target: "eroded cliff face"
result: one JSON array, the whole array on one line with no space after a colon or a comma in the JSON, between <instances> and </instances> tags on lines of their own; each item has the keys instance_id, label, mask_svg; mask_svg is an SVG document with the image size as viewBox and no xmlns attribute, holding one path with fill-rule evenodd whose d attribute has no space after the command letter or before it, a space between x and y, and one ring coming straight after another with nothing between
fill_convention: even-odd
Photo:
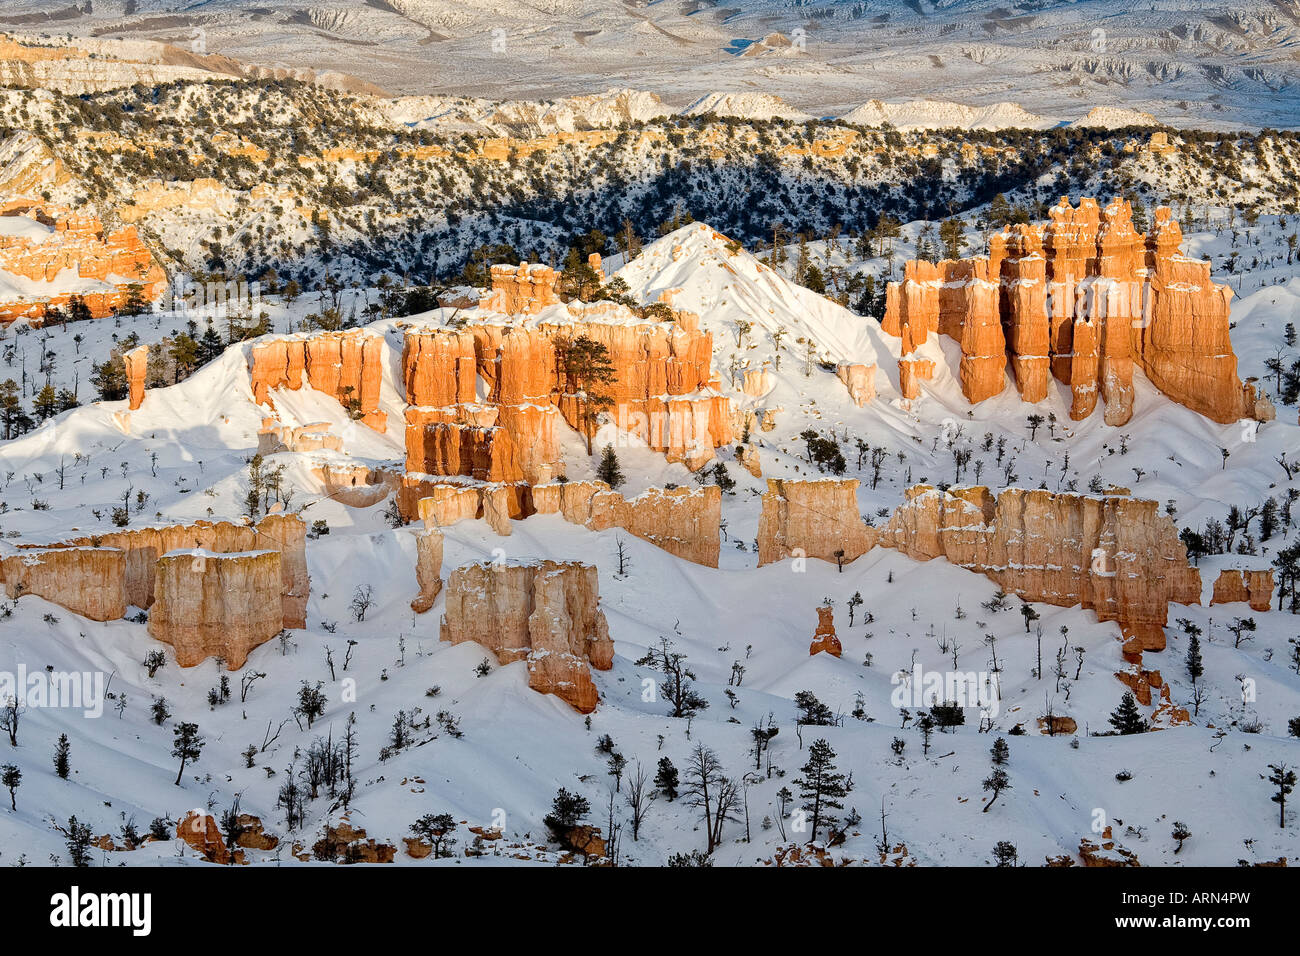
<instances>
[{"instance_id":1,"label":"eroded cliff face","mask_svg":"<svg viewBox=\"0 0 1300 956\"><path fill-rule=\"evenodd\" d=\"M1270 611L1274 585L1273 570L1223 569L1215 581L1210 604L1247 602L1254 611Z\"/></svg>"},{"instance_id":2,"label":"eroded cliff face","mask_svg":"<svg viewBox=\"0 0 1300 956\"><path fill-rule=\"evenodd\" d=\"M1101 399L1107 425L1125 425L1133 415L1133 368L1138 367L1169 398L1219 423L1273 418L1273 408L1252 383L1241 383L1229 336L1229 288L1212 283L1209 264L1180 255L1182 233L1167 207L1156 209L1152 231L1144 236L1133 229L1129 203L1115 198L1104 209L1087 197L1075 208L1063 197L1044 224L1013 226L990 238L988 255L959 260L905 263L903 281L888 286L883 331L903 338L900 368L903 396L914 399L932 371L914 352L936 330L960 342L962 354L960 376L963 393L973 404L1000 393L1006 384L1005 365L1010 359L1015 384L1024 402L1040 402L1047 396L1048 372L1072 390L1071 418L1078 421L1091 415Z\"/></svg>"},{"instance_id":3,"label":"eroded cliff face","mask_svg":"<svg viewBox=\"0 0 1300 956\"><path fill-rule=\"evenodd\" d=\"M628 499L599 480L538 485L532 489L533 506L537 514L559 513L568 521L596 530L618 527L683 559L709 567L717 568L720 551L721 491L715 484L694 489L650 489L633 499Z\"/></svg>"},{"instance_id":4,"label":"eroded cliff face","mask_svg":"<svg viewBox=\"0 0 1300 956\"><path fill-rule=\"evenodd\" d=\"M596 567L575 562L546 561L524 564L476 563L454 569L448 580L441 639L453 643L475 641L492 651L502 665L521 660L528 662L529 686L540 693L554 694L583 714L592 712L599 702L599 694L591 679L589 667L605 670L612 666L613 645L599 600Z\"/></svg>"},{"instance_id":5,"label":"eroded cliff face","mask_svg":"<svg viewBox=\"0 0 1300 956\"><path fill-rule=\"evenodd\" d=\"M91 214L9 195L0 198L8 213L27 218L51 231L39 241L22 235L0 235L0 271L41 285L37 293L0 301L0 325L23 317L40 326L51 309L67 311L74 294L79 296L94 318L102 318L125 306L133 292L146 302L156 301L166 289L166 275L140 239L134 225L107 231L99 218Z\"/></svg>"},{"instance_id":6,"label":"eroded cliff face","mask_svg":"<svg viewBox=\"0 0 1300 956\"><path fill-rule=\"evenodd\" d=\"M199 548L165 553L155 563L154 603L149 612L148 631L154 639L173 645L179 666L195 666L210 657L223 659L230 670L241 669L252 649L272 638L282 630L281 581L281 554L277 551L219 553Z\"/></svg>"},{"instance_id":7,"label":"eroded cliff face","mask_svg":"<svg viewBox=\"0 0 1300 956\"><path fill-rule=\"evenodd\" d=\"M494 480L524 480L539 484L561 474L557 414L578 431L590 431L593 425L584 419L580 380L564 367L564 344L585 337L605 347L615 378L601 389L612 401L606 412L619 428L634 434L670 459L697 468L712 458L715 448L732 440L730 402L718 392L712 369L712 339L688 313L673 322L640 321L624 307L606 303L570 303L569 318L511 322L477 321L460 330L408 328L403 358L403 376L409 404L408 429L459 423L467 426L504 428L514 447L524 450L512 471ZM439 471L428 471L431 456L418 454L408 462L408 470L438 475L470 474L432 456ZM431 439L422 434L408 437L408 450L419 449Z\"/></svg>"},{"instance_id":8,"label":"eroded cliff face","mask_svg":"<svg viewBox=\"0 0 1300 956\"><path fill-rule=\"evenodd\" d=\"M1190 564L1173 521L1159 512L1157 502L1121 496L1093 496L1011 488L996 495L984 487L955 487L946 491L916 485L879 534L878 543L923 561L940 556L959 566L987 575L1005 590L1026 600L1061 606L1081 605L1095 610L1100 621L1117 621L1136 650L1162 650L1168 603L1199 604L1200 575Z\"/></svg>"},{"instance_id":9,"label":"eroded cliff face","mask_svg":"<svg viewBox=\"0 0 1300 956\"><path fill-rule=\"evenodd\" d=\"M296 390L306 385L332 396L360 422L377 431L386 430L386 414L378 409L383 370L383 337L364 328L275 338L253 344L248 360L254 401L274 407L269 392L278 388Z\"/></svg>"},{"instance_id":10,"label":"eroded cliff face","mask_svg":"<svg viewBox=\"0 0 1300 956\"><path fill-rule=\"evenodd\" d=\"M125 615L128 603L125 582L125 555L119 549L85 546L48 548L6 549L0 556L0 579L10 600L31 594L41 597L89 619L100 621L120 619Z\"/></svg>"},{"instance_id":11,"label":"eroded cliff face","mask_svg":"<svg viewBox=\"0 0 1300 956\"><path fill-rule=\"evenodd\" d=\"M283 557L280 563L280 585L281 627L304 628L309 582L305 552L306 526L296 515L268 515L255 525L200 521L191 524L125 529L90 538L75 539L52 547L100 547L123 552L124 587L127 604L149 609L155 601L155 564L167 552L197 548L217 553L277 550Z\"/></svg>"},{"instance_id":12,"label":"eroded cliff face","mask_svg":"<svg viewBox=\"0 0 1300 956\"><path fill-rule=\"evenodd\" d=\"M795 480L768 478L768 491L763 495L758 531L759 567L792 557L812 557L833 562L851 562L875 545L875 530L862 523L857 500L858 481L853 479L829 479Z\"/></svg>"}]
</instances>

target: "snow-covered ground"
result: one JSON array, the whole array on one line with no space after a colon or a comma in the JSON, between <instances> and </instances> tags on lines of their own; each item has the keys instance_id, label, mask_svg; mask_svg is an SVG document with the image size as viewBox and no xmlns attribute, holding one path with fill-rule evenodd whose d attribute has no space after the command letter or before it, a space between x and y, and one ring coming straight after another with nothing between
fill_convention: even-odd
<instances>
[{"instance_id":1,"label":"snow-covered ground","mask_svg":"<svg viewBox=\"0 0 1300 956\"><path fill-rule=\"evenodd\" d=\"M842 802L864 818L834 855L874 863L883 804L890 842L920 864L989 864L997 841L1011 841L1029 866L1075 850L1103 824L1146 865L1224 865L1297 856L1300 820L1279 828L1267 765L1300 763L1300 743L1286 727L1300 712L1300 678L1291 662L1297 617L1235 605L1170 608L1169 649L1145 657L1171 684L1174 704L1191 706L1181 617L1201 627L1207 696L1191 726L1126 737L1097 736L1122 696L1119 628L1081 609L1040 606L1045 674L1034 677L1037 645L1016 608L987 610L994 584L942 561L921 563L880 548L843 568L817 561L756 567L755 540L763 480L753 479L720 448L736 487L725 499L721 568L701 568L615 530L593 533L546 515L515 522L508 538L473 520L447 529L444 571L487 557L576 559L596 564L616 657L612 671L594 673L603 701L590 719L530 690L522 663L475 674L484 649L438 642L442 602L415 616L415 530L386 522L384 503L357 510L328 499L309 469L317 454L281 454L293 509L331 529L307 542L311 587L307 629L259 647L232 680L234 700L209 708L207 693L221 678L213 661L186 670L136 622L92 623L32 596L17 601L0 625L0 669L105 672L114 698L96 719L68 709L34 708L23 716L17 749L0 739L0 761L22 768L16 812L0 812L0 863L65 859L61 826L74 814L98 834L207 806L217 816L235 797L277 834L310 847L332 813L327 796L311 802L304 832L288 832L276 795L316 737L339 739L349 714L356 713L360 759L353 825L399 849L414 819L436 811L543 843L542 819L560 786L591 800L590 823L609 830L607 758L595 749L602 734L651 776L665 755L684 773L690 749L703 742L743 786L748 815L725 826L718 864L755 864L798 835L779 813L779 790L795 786L812 740L826 738L854 787ZM1068 391L1060 386L1037 408L1021 404L1013 389L971 408L959 392L955 342L926 345L939 370L910 407L898 396L896 339L695 224L652 244L619 272L642 302L675 288L674 307L698 312L714 337L714 367L734 402L781 408L774 431L754 433L765 476L816 476L799 433L810 428L839 438L864 516L896 507L909 483L953 481L953 448L971 447L984 484L1086 490L1094 476L1174 507L1178 527L1200 525L1295 487L1274 459L1300 451L1296 407L1278 404L1278 419L1249 434L1237 425L1219 426L1167 401L1137 373L1134 419L1121 429L1068 420ZM0 344L0 379L24 375L24 402L46 382L42 351L51 385L77 388L85 404L0 447L0 527L10 540L43 541L112 529L108 514L127 488L148 495L131 524L240 516L263 410L252 403L243 343L177 385L152 390L126 421L124 403L90 403L89 366L129 333L156 342L187 317L163 314L8 334ZM1300 313L1300 264L1286 264L1290 224L1264 216L1255 227L1190 234L1188 250L1222 265L1238 253L1234 340L1242 375L1260 375L1277 348L1291 362L1283 327ZM914 721L900 727L897 672L992 671L995 653L1002 688L991 733L979 733L977 708L954 733L935 733L927 755ZM352 425L336 402L307 390L275 395L286 424L328 421L344 439L344 457L374 464L400 460L400 321L447 322L451 310L374 324L387 344L387 436ZM624 863L655 864L705 845L698 810L659 798L634 843L622 791L614 798ZM685 654L709 707L687 722L641 694L651 669L635 662L663 637ZM595 444L617 444L630 493L693 476L604 428ZM395 714L451 712L464 736L419 730L420 744L380 761ZM877 362L877 399L859 410L824 361ZM1260 553L1203 559L1206 595L1220 566L1264 567L1300 533L1294 525L1255 545ZM176 721L195 721L208 742L176 788L171 736ZM111 863L193 863L194 853L173 840L104 856ZM984 813L990 747L998 735L1010 742L1010 788ZM807 654L822 600L833 602L843 658ZM310 730L289 718L302 681L323 682L327 711ZM809 690L841 717L837 726L796 728L794 695ZM770 395L748 399L732 383L732 370L768 364L775 384ZM267 301L274 332L288 331L318 305L307 297L291 306ZM1077 735L1040 736L1036 719L1050 710L1077 720ZM781 730L756 766L750 729L769 715ZM859 464L856 439L890 452L875 489L869 464ZM55 777L50 756L61 732L71 740L71 779ZM565 443L570 478L593 473L575 432ZM376 606L358 622L348 608L358 585L372 587ZM1235 618L1256 618L1254 638L1236 648L1226 625ZM921 225L908 225L894 248L893 268L910 254ZM279 736L246 766L241 753L285 722ZM166 697L173 716L160 727L149 718L152 699ZM140 662L161 647L169 662L151 679ZM325 652L340 661L355 640L350 667L331 678ZM1027 414L1057 415L1031 439ZM1175 857L1174 819L1193 833ZM631 553L626 575L616 574L618 541ZM852 267L883 275L889 264L881 258ZM240 702L240 678L265 672ZM1051 670L1063 646L1066 678ZM835 252L814 243L813 262ZM850 627L849 598L862 595Z\"/></svg>"}]
</instances>

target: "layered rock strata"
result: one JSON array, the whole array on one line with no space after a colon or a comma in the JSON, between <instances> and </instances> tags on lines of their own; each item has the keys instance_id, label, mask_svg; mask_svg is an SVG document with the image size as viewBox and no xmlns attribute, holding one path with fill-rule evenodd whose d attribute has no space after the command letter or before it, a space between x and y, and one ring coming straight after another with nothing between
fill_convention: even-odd
<instances>
[{"instance_id":1,"label":"layered rock strata","mask_svg":"<svg viewBox=\"0 0 1300 956\"><path fill-rule=\"evenodd\" d=\"M857 499L858 481L851 479L794 480L769 478L766 492L763 496L758 531L758 563L759 567L791 557L802 558L811 557L833 562L852 561L870 549L875 541L873 530L865 525L860 516Z\"/></svg>"},{"instance_id":2,"label":"layered rock strata","mask_svg":"<svg viewBox=\"0 0 1300 956\"><path fill-rule=\"evenodd\" d=\"M222 659L230 670L242 668L251 650L274 637L282 630L281 579L281 554L277 551L222 553L199 549L167 552L155 562L154 601L148 618L149 635L174 647L179 666L195 666L210 657Z\"/></svg>"},{"instance_id":3,"label":"layered rock strata","mask_svg":"<svg viewBox=\"0 0 1300 956\"><path fill-rule=\"evenodd\" d=\"M10 600L27 595L35 595L60 605L72 612L96 621L122 619L127 609L125 554L119 549L94 546L16 549L5 546L0 555L0 579Z\"/></svg>"},{"instance_id":4,"label":"layered rock strata","mask_svg":"<svg viewBox=\"0 0 1300 956\"><path fill-rule=\"evenodd\" d=\"M1273 570L1223 569L1215 580L1211 601L1211 605L1224 603L1247 602L1253 610L1262 611L1270 610L1274 587Z\"/></svg>"},{"instance_id":5,"label":"layered rock strata","mask_svg":"<svg viewBox=\"0 0 1300 956\"><path fill-rule=\"evenodd\" d=\"M473 640L493 652L502 665L521 660L527 663L530 687L543 694L554 694L583 714L592 712L599 702L599 694L591 678L589 666L606 671L612 666L613 645L599 600L596 567L575 562L546 561L524 564L484 562L457 567L448 578L441 639L454 644Z\"/></svg>"},{"instance_id":6,"label":"layered rock strata","mask_svg":"<svg viewBox=\"0 0 1300 956\"><path fill-rule=\"evenodd\" d=\"M274 407L270 392L279 388L297 390L305 385L334 397L355 419L380 433L386 429L386 415L379 407L383 371L384 343L381 334L364 329L271 338L254 343L249 352L249 370L254 401Z\"/></svg>"}]
</instances>

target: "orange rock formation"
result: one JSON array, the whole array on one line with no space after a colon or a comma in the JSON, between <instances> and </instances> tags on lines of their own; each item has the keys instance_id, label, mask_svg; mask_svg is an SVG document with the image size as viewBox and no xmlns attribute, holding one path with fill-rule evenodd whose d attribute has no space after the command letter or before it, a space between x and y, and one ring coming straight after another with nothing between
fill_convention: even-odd
<instances>
[{"instance_id":1,"label":"orange rock formation","mask_svg":"<svg viewBox=\"0 0 1300 956\"><path fill-rule=\"evenodd\" d=\"M179 666L195 666L210 656L223 659L228 670L241 669L251 650L274 637L282 629L281 580L281 554L277 551L218 553L199 548L163 554L155 563L154 602L149 615L148 630L154 639L173 645Z\"/></svg>"},{"instance_id":2,"label":"orange rock formation","mask_svg":"<svg viewBox=\"0 0 1300 956\"><path fill-rule=\"evenodd\" d=\"M436 526L422 530L416 537L417 553L416 572L419 594L411 603L412 610L418 613L425 613L431 608L442 588L441 573L444 545L444 539L441 531Z\"/></svg>"},{"instance_id":3,"label":"orange rock formation","mask_svg":"<svg viewBox=\"0 0 1300 956\"><path fill-rule=\"evenodd\" d=\"M480 301L480 307L509 315L536 314L547 306L561 302L556 290L558 275L553 268L538 264L522 263L518 266L503 264L492 265L490 278L491 289Z\"/></svg>"},{"instance_id":4,"label":"orange rock formation","mask_svg":"<svg viewBox=\"0 0 1300 956\"><path fill-rule=\"evenodd\" d=\"M720 551L721 492L715 484L694 489L650 489L633 499L627 499L600 480L539 485L532 489L533 506L537 514L558 513L571 522L596 530L618 527L683 559L709 567L717 568Z\"/></svg>"},{"instance_id":5,"label":"orange rock formation","mask_svg":"<svg viewBox=\"0 0 1300 956\"><path fill-rule=\"evenodd\" d=\"M198 548L220 553L272 550L281 552L281 627L304 628L309 587L305 550L305 524L294 515L268 515L255 525L241 525L228 522L199 521L189 525L175 525L121 530L90 538L77 539L50 547L55 548L99 546L124 552L124 585L127 603L145 609L150 608L155 600L155 564L161 556L171 551Z\"/></svg>"},{"instance_id":6,"label":"orange rock formation","mask_svg":"<svg viewBox=\"0 0 1300 956\"><path fill-rule=\"evenodd\" d=\"M0 235L0 271L49 286L49 291L0 302L0 325L25 317L38 326L55 307L66 312L73 296L79 294L95 319L105 317L125 305L134 285L143 301L155 301L166 291L166 275L141 241L134 225L108 232L97 217L42 203L24 203L15 209L11 204L5 215L20 215L52 228L53 232L40 243L21 235Z\"/></svg>"},{"instance_id":7,"label":"orange rock formation","mask_svg":"<svg viewBox=\"0 0 1300 956\"><path fill-rule=\"evenodd\" d=\"M125 556L119 549L85 546L62 548L7 549L0 561L0 579L10 600L27 595L35 595L58 604L75 613L96 621L121 619L126 614Z\"/></svg>"},{"instance_id":8,"label":"orange rock formation","mask_svg":"<svg viewBox=\"0 0 1300 956\"><path fill-rule=\"evenodd\" d=\"M956 565L985 574L1006 590L1028 601L1094 609L1101 621L1118 621L1138 650L1163 650L1168 603L1199 604L1200 575L1189 563L1174 522L1159 512L1157 502L1120 496L1095 496L1010 488L996 495L984 487L954 487L945 492L925 486L915 486L876 538L880 545L895 548L920 561L942 556Z\"/></svg>"},{"instance_id":9,"label":"orange rock formation","mask_svg":"<svg viewBox=\"0 0 1300 956\"><path fill-rule=\"evenodd\" d=\"M149 346L141 346L123 354L122 359L129 386L129 410L136 410L141 406L144 396L149 353Z\"/></svg>"},{"instance_id":10,"label":"orange rock formation","mask_svg":"<svg viewBox=\"0 0 1300 956\"><path fill-rule=\"evenodd\" d=\"M1049 373L1072 389L1071 419L1085 419L1103 399L1105 423L1120 426L1132 418L1134 367L1140 368L1166 396L1218 422L1273 418L1273 408L1251 382L1241 383L1229 336L1229 288L1212 283L1209 264L1180 255L1182 233L1167 207L1157 208L1152 231L1144 236L1133 229L1129 203L1115 198L1103 209L1086 197L1076 209L1063 197L1046 224L1013 226L990 238L988 255L959 260L906 262L902 282L889 284L883 330L903 339L900 372L903 397L914 398L933 370L914 351L935 331L958 340L962 351L960 377L964 394L973 403L1000 393L1005 386L1005 364L1009 357L1017 389L1026 403L1046 398Z\"/></svg>"},{"instance_id":11,"label":"orange rock formation","mask_svg":"<svg viewBox=\"0 0 1300 956\"><path fill-rule=\"evenodd\" d=\"M383 368L383 337L377 333L362 328L343 331L274 338L257 342L250 349L249 366L252 392L256 402L273 406L269 392L277 388L296 390L305 385L334 397L357 419L372 429L382 432L386 429L386 414L378 409Z\"/></svg>"},{"instance_id":12,"label":"orange rock formation","mask_svg":"<svg viewBox=\"0 0 1300 956\"><path fill-rule=\"evenodd\" d=\"M830 654L838 658L842 653L841 643L836 635L833 619L833 608L829 606L821 606L817 608L818 618L818 624L809 650L810 656L823 652Z\"/></svg>"},{"instance_id":13,"label":"orange rock formation","mask_svg":"<svg viewBox=\"0 0 1300 956\"><path fill-rule=\"evenodd\" d=\"M1274 586L1273 569L1260 570L1224 569L1220 573L1214 584L1211 604L1247 602L1254 611L1270 611Z\"/></svg>"},{"instance_id":14,"label":"orange rock formation","mask_svg":"<svg viewBox=\"0 0 1300 956\"><path fill-rule=\"evenodd\" d=\"M449 576L441 639L453 643L475 641L494 652L502 665L521 660L527 661L530 687L544 694L555 694L583 714L592 712L600 700L587 665L606 671L612 666L613 648L604 614L599 607L597 568L576 562L547 561L525 564L500 564L485 562L458 567Z\"/></svg>"},{"instance_id":15,"label":"orange rock formation","mask_svg":"<svg viewBox=\"0 0 1300 956\"><path fill-rule=\"evenodd\" d=\"M871 548L874 542L873 530L862 523L857 501L858 481L851 479L790 480L769 478L767 491L763 496L758 531L759 567L791 557L813 557L834 562L852 561Z\"/></svg>"},{"instance_id":16,"label":"orange rock formation","mask_svg":"<svg viewBox=\"0 0 1300 956\"><path fill-rule=\"evenodd\" d=\"M837 376L845 385L856 406L862 407L870 402L876 395L874 380L876 369L875 364L865 364L841 362L837 368Z\"/></svg>"}]
</instances>

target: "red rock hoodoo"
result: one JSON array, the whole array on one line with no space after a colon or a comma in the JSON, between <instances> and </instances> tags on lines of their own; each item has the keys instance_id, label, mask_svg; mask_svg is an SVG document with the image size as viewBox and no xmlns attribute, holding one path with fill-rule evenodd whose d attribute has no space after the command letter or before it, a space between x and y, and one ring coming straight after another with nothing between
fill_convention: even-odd
<instances>
[{"instance_id":1,"label":"red rock hoodoo","mask_svg":"<svg viewBox=\"0 0 1300 956\"><path fill-rule=\"evenodd\" d=\"M1009 227L989 240L989 255L957 260L906 262L903 281L888 286L883 331L902 338L900 365L901 390L906 399L919 396L919 382L932 376L933 366L914 352L935 331L959 341L962 354L960 376L963 393L973 404L1003 391L1008 357L1021 400L1038 403L1048 395L1048 373L1072 389L1071 419L1087 418L1102 399L1106 424L1125 425L1133 413L1133 369L1137 366L1164 395L1219 423L1273 418L1272 406L1253 384L1240 381L1229 335L1229 288L1212 283L1209 263L1181 256L1182 233L1167 207L1156 209L1152 231L1145 236L1134 231L1129 203L1115 198L1103 209L1086 197L1076 209L1064 198L1050 210L1048 223Z\"/></svg>"},{"instance_id":2,"label":"red rock hoodoo","mask_svg":"<svg viewBox=\"0 0 1300 956\"><path fill-rule=\"evenodd\" d=\"M838 658L842 653L842 648L836 633L833 621L833 608L829 606L821 606L817 608L818 618L818 624L809 650L810 656L819 653L824 652Z\"/></svg>"},{"instance_id":3,"label":"red rock hoodoo","mask_svg":"<svg viewBox=\"0 0 1300 956\"><path fill-rule=\"evenodd\" d=\"M472 640L493 651L502 665L521 660L528 662L529 686L540 693L555 694L583 714L592 712L600 701L587 664L603 671L612 667L613 648L604 614L599 607L597 568L576 562L543 561L525 564L475 563L456 568L449 577L440 639L454 644Z\"/></svg>"}]
</instances>

